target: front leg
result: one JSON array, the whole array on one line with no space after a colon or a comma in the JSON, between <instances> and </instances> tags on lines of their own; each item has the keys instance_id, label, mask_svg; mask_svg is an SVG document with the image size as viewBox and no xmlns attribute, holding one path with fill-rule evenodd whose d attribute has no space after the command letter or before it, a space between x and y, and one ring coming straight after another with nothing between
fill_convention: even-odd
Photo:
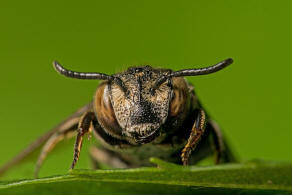
<instances>
[{"instance_id":1,"label":"front leg","mask_svg":"<svg viewBox=\"0 0 292 195\"><path fill-rule=\"evenodd\" d=\"M198 113L198 115L193 125L190 136L189 137L187 143L182 151L181 157L183 165L188 165L188 163L191 153L195 148L201 139L201 138L205 131L206 125L206 115L204 111L205 110L200 109Z\"/></svg>"},{"instance_id":2,"label":"front leg","mask_svg":"<svg viewBox=\"0 0 292 195\"><path fill-rule=\"evenodd\" d=\"M80 151L82 146L83 137L86 133L90 132L91 128L92 122L95 118L95 113L93 112L86 112L82 117L79 123L78 128L78 132L75 143L74 148L74 156L73 161L71 167L72 170L75 166L78 160L80 155Z\"/></svg>"}]
</instances>

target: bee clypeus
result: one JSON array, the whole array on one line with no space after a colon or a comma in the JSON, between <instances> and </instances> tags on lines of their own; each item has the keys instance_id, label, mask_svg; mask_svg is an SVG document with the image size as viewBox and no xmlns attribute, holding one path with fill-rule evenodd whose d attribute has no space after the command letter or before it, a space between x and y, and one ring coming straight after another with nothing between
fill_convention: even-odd
<instances>
[{"instance_id":1,"label":"bee clypeus","mask_svg":"<svg viewBox=\"0 0 292 195\"><path fill-rule=\"evenodd\" d=\"M211 154L215 154L215 163L233 162L234 158L225 141L217 124L209 117L197 98L193 86L185 80L183 76L193 76L209 74L218 71L231 64L233 60L229 58L217 64L204 68L173 71L169 69L157 69L150 66L132 67L121 73L110 75L99 73L77 72L65 69L57 61L53 63L55 70L64 76L79 79L105 80L97 88L92 102L86 105L46 134L41 137L0 169L0 173L4 173L9 168L16 164L40 146L43 146L36 165L35 173L36 177L39 170L48 153L62 140L66 137L76 136L76 141L74 147L74 156L71 168L72 170L78 161L84 136L92 132L100 143L98 147L93 146L89 152L96 168L101 164L106 164L114 168L123 168L145 166L149 166L149 157L157 157L170 162L186 165L195 163Z\"/></svg>"}]
</instances>

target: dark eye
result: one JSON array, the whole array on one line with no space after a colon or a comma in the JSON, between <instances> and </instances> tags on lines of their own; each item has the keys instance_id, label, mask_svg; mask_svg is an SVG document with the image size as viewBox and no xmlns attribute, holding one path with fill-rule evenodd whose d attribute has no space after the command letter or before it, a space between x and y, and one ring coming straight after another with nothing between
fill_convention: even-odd
<instances>
[{"instance_id":1,"label":"dark eye","mask_svg":"<svg viewBox=\"0 0 292 195\"><path fill-rule=\"evenodd\" d=\"M137 73L144 71L143 70L143 68L136 68L135 71Z\"/></svg>"}]
</instances>

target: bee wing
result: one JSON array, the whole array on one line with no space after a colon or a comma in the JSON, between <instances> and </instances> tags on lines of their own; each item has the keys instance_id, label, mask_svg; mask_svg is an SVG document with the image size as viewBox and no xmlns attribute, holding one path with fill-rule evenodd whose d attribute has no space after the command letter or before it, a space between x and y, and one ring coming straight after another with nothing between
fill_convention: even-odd
<instances>
[{"instance_id":1,"label":"bee wing","mask_svg":"<svg viewBox=\"0 0 292 195\"><path fill-rule=\"evenodd\" d=\"M217 155L219 155L216 160L218 161L217 164L220 161L225 163L232 162L238 162L238 158L236 154L231 148L228 143L224 136L223 137L222 132L220 128L216 122L214 120L210 119L209 118L208 122L212 135L213 133L213 138L215 146L215 150L217 151ZM217 159L220 157L222 159Z\"/></svg>"},{"instance_id":2,"label":"bee wing","mask_svg":"<svg viewBox=\"0 0 292 195\"><path fill-rule=\"evenodd\" d=\"M19 164L28 157L35 151L41 147L49 138L57 132L62 132L75 127L75 125L77 130L79 120L82 115L89 110L92 109L92 102L77 110L76 112L53 128L46 133L41 136L27 147L18 154L13 158L2 166L0 168L0 176L2 175L11 168L16 165Z\"/></svg>"}]
</instances>

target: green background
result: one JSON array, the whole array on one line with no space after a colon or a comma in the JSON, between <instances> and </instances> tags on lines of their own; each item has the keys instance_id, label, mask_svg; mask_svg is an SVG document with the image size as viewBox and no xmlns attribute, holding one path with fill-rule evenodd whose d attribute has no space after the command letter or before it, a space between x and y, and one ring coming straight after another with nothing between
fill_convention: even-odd
<instances>
[{"instance_id":1,"label":"green background","mask_svg":"<svg viewBox=\"0 0 292 195\"><path fill-rule=\"evenodd\" d=\"M206 76L187 78L192 82L201 101L211 115L218 121L230 143L243 162L255 158L279 161L292 161L291 142L292 132L290 126L292 108L291 75L292 68L291 61L292 29L291 25L292 13L292 1L266 1L254 0L236 1L232 0L216 1L164 1L160 0L136 1L125 0L121 1L38 1L28 0L26 1L0 1L0 64L1 68L0 85L1 96L0 107L1 125L0 156L0 165L5 162L38 137L77 109L91 100L98 81L75 80L62 77L54 71L51 62L56 59L67 68L79 71L96 71L110 74L121 71L131 65L142 65L149 64L156 67L171 68L175 70L186 68L196 68L211 65L229 57L234 58L234 64L221 72ZM71 163L73 152L73 140L68 140L49 156L41 172L41 176L66 173ZM9 172L8 178L33 176L35 158ZM89 168L90 164L86 150L95 140L86 141L77 168Z\"/></svg>"}]
</instances>

